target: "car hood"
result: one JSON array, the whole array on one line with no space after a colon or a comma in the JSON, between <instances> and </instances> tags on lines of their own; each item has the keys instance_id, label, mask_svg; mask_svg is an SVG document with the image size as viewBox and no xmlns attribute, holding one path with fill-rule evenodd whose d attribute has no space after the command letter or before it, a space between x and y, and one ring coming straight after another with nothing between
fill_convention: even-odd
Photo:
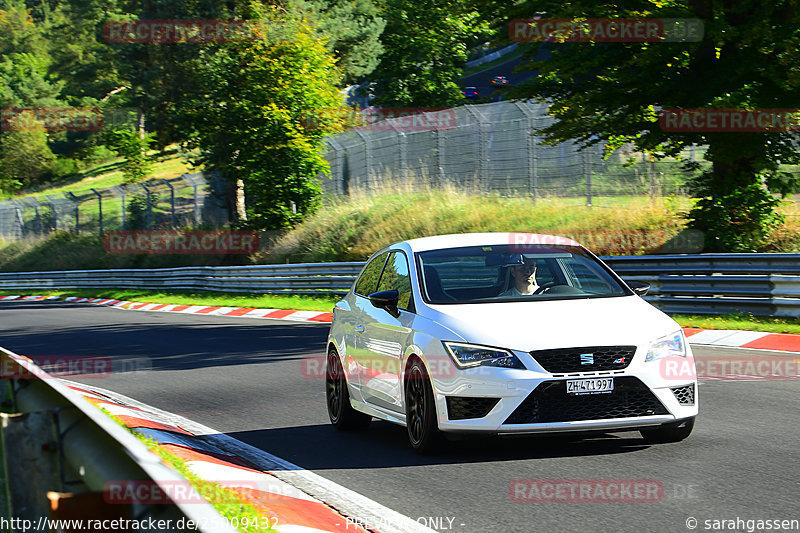
<instances>
[{"instance_id":1,"label":"car hood","mask_svg":"<svg viewBox=\"0 0 800 533\"><path fill-rule=\"evenodd\" d=\"M679 329L679 325L666 315L637 296L567 300L490 303L451 305L428 305L424 312L426 316L447 328L467 342L524 351L565 347L622 345L643 344ZM456 337L451 340L461 340Z\"/></svg>"}]
</instances>

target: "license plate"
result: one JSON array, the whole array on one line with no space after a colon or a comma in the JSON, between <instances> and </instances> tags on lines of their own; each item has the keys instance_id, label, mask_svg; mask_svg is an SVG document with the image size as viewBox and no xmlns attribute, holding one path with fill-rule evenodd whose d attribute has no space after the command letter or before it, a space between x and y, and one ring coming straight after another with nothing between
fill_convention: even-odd
<instances>
[{"instance_id":1,"label":"license plate","mask_svg":"<svg viewBox=\"0 0 800 533\"><path fill-rule=\"evenodd\" d=\"M614 387L613 378L587 378L589 379L569 380L566 382L567 386L567 393L571 395L605 394L613 392Z\"/></svg>"}]
</instances>

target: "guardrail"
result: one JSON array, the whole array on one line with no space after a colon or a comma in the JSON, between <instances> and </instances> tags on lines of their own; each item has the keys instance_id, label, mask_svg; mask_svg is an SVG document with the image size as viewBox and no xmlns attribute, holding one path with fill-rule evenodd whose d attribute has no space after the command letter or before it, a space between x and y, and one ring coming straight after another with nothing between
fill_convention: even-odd
<instances>
[{"instance_id":1,"label":"guardrail","mask_svg":"<svg viewBox=\"0 0 800 533\"><path fill-rule=\"evenodd\" d=\"M602 258L626 281L647 281L652 286L646 299L666 312L718 314L725 313L748 313L756 315L800 316L800 254L701 254L695 255L623 256ZM0 289L18 290L113 288L174 289L287 294L343 294L348 291L364 263L360 262L340 262L232 267L191 267L144 270L95 270L46 272L0 273Z\"/></svg>"},{"instance_id":2,"label":"guardrail","mask_svg":"<svg viewBox=\"0 0 800 533\"><path fill-rule=\"evenodd\" d=\"M68 517L86 520L123 520L159 524L158 531L185 531L190 519L200 532L236 532L210 504L198 503L204 501L175 470L168 467L140 441L58 379L53 378L29 359L0 348L1 392L9 383L17 415L1 414L12 517L18 522L11 528L22 531L21 524L42 525L49 518L68 518L48 505L48 493L60 494L80 504L82 513ZM166 495L178 484L185 487L182 492L187 501L170 504L135 503L123 504L105 502L105 490L109 481L150 482Z\"/></svg>"}]
</instances>

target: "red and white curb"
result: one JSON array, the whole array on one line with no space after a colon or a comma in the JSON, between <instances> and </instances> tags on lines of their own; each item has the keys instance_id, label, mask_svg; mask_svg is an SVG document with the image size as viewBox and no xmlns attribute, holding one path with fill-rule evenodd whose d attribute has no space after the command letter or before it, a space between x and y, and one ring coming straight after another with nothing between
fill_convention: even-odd
<instances>
[{"instance_id":1,"label":"red and white curb","mask_svg":"<svg viewBox=\"0 0 800 533\"><path fill-rule=\"evenodd\" d=\"M800 335L790 334L781 334L736 330L707 330L695 328L683 328L685 334L689 343L695 345L702 345L726 347L758 349L793 352L800 352Z\"/></svg>"},{"instance_id":2,"label":"red and white curb","mask_svg":"<svg viewBox=\"0 0 800 533\"><path fill-rule=\"evenodd\" d=\"M280 533L374 532L395 533L402 531L428 533L433 531L423 525L324 479L332 488L319 490L319 481L315 492L362 504L355 508L359 515L345 515L323 500L316 498L281 478L289 473L303 472L316 476L254 447L247 452L255 457L260 453L267 457L267 467L277 468L273 471L260 468L255 464L263 461L249 461L240 456L241 449L252 448L232 438L178 416L135 401L112 392L68 381L68 386L87 400L116 418L133 431L157 441L161 448L182 459L194 475L237 492L269 519L269 524ZM229 442L235 442L240 449L230 453ZM277 469L286 470L282 477Z\"/></svg>"},{"instance_id":3,"label":"red and white curb","mask_svg":"<svg viewBox=\"0 0 800 533\"><path fill-rule=\"evenodd\" d=\"M64 301L72 303L86 303L106 306L119 309L146 311L222 316L227 316L241 318L257 318L276 319L305 322L312 322L331 323L333 313L329 312L274 309L244 308L195 305L162 304L135 302L111 299L93 298L65 297ZM0 296L0 301L32 301L61 300L59 296Z\"/></svg>"}]
</instances>

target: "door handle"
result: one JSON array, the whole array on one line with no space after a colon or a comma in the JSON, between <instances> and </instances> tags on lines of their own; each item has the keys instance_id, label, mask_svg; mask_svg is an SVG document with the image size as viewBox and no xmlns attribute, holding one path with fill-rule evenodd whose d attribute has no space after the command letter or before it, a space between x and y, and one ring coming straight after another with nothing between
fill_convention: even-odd
<instances>
[{"instance_id":1,"label":"door handle","mask_svg":"<svg viewBox=\"0 0 800 533\"><path fill-rule=\"evenodd\" d=\"M365 331L365 327L362 325L356 325L355 328L354 328L357 333L362 333Z\"/></svg>"}]
</instances>

